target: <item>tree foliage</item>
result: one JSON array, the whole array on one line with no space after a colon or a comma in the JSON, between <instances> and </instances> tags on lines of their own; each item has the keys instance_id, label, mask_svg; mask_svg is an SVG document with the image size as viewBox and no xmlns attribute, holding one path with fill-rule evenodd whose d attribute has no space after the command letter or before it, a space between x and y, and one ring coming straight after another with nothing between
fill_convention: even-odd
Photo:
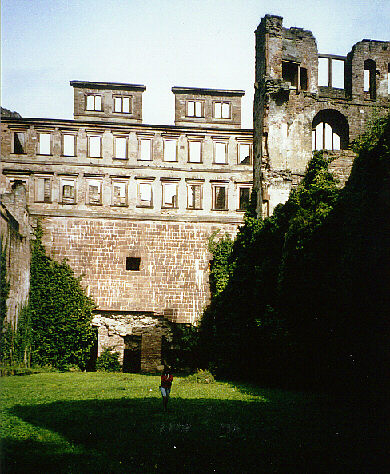
<instances>
[{"instance_id":1,"label":"tree foliage","mask_svg":"<svg viewBox=\"0 0 390 474\"><path fill-rule=\"evenodd\" d=\"M216 366L221 373L254 378L269 383L321 386L355 382L355 386L377 378L385 369L384 361L390 362L389 351L384 341L389 336L390 290L390 158L389 154L390 120L388 116L376 122L369 132L355 143L355 149L358 153L348 184L341 191L328 169L327 159L320 153L315 154L300 185L293 191L285 204L277 206L272 217L260 221L248 214L234 242L215 244L214 253L218 266L211 268L212 300L201 321L201 346L204 360Z\"/></svg>"}]
</instances>

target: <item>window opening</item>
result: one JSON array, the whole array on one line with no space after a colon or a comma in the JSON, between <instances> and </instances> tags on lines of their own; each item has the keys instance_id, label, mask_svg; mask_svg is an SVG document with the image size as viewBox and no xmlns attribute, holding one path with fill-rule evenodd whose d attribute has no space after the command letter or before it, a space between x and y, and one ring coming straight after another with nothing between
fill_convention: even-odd
<instances>
[{"instance_id":1,"label":"window opening","mask_svg":"<svg viewBox=\"0 0 390 474\"><path fill-rule=\"evenodd\" d=\"M49 133L39 133L39 154L44 155L50 155L51 151L51 145L50 147L51 138L51 134Z\"/></svg>"},{"instance_id":2,"label":"window opening","mask_svg":"<svg viewBox=\"0 0 390 474\"><path fill-rule=\"evenodd\" d=\"M213 189L213 209L216 210L223 210L227 209L227 191L226 186L214 186Z\"/></svg>"},{"instance_id":3,"label":"window opening","mask_svg":"<svg viewBox=\"0 0 390 474\"><path fill-rule=\"evenodd\" d=\"M214 162L218 164L226 164L226 143L224 143L216 142L214 148L215 155L214 160Z\"/></svg>"},{"instance_id":4,"label":"window opening","mask_svg":"<svg viewBox=\"0 0 390 474\"><path fill-rule=\"evenodd\" d=\"M284 81L288 82L294 87L298 87L298 64L290 61L282 61L282 77Z\"/></svg>"},{"instance_id":5,"label":"window opening","mask_svg":"<svg viewBox=\"0 0 390 474\"><path fill-rule=\"evenodd\" d=\"M230 111L230 102L214 102L213 113L214 111L214 118L219 119L230 119L231 116Z\"/></svg>"},{"instance_id":6,"label":"window opening","mask_svg":"<svg viewBox=\"0 0 390 474\"><path fill-rule=\"evenodd\" d=\"M151 144L151 140L149 139L140 139L139 144L139 159L142 161L151 161L152 157L151 153L152 149Z\"/></svg>"},{"instance_id":7,"label":"window opening","mask_svg":"<svg viewBox=\"0 0 390 474\"><path fill-rule=\"evenodd\" d=\"M139 205L147 207L151 207L152 205L152 184L150 183L141 183L143 182L139 183Z\"/></svg>"},{"instance_id":8,"label":"window opening","mask_svg":"<svg viewBox=\"0 0 390 474\"><path fill-rule=\"evenodd\" d=\"M76 202L75 184L75 180L62 180L62 186L61 184L62 194L62 202L65 204L72 204Z\"/></svg>"},{"instance_id":9,"label":"window opening","mask_svg":"<svg viewBox=\"0 0 390 474\"><path fill-rule=\"evenodd\" d=\"M114 146L115 152L114 157L120 159L126 159L127 157L127 139L124 137L115 137Z\"/></svg>"},{"instance_id":10,"label":"window opening","mask_svg":"<svg viewBox=\"0 0 390 474\"><path fill-rule=\"evenodd\" d=\"M251 189L248 187L239 187L239 210L246 210L250 202L250 197Z\"/></svg>"},{"instance_id":11,"label":"window opening","mask_svg":"<svg viewBox=\"0 0 390 474\"><path fill-rule=\"evenodd\" d=\"M36 179L36 199L35 197L36 202L41 202L50 203L51 201L51 179L49 178L43 177L39 177L37 178Z\"/></svg>"},{"instance_id":12,"label":"window opening","mask_svg":"<svg viewBox=\"0 0 390 474\"><path fill-rule=\"evenodd\" d=\"M119 182L113 181L112 184L112 205L115 206L127 206L127 183L125 182Z\"/></svg>"},{"instance_id":13,"label":"window opening","mask_svg":"<svg viewBox=\"0 0 390 474\"><path fill-rule=\"evenodd\" d=\"M202 161L201 152L201 147L202 143L198 141L189 141L189 162L199 163Z\"/></svg>"},{"instance_id":14,"label":"window opening","mask_svg":"<svg viewBox=\"0 0 390 474\"><path fill-rule=\"evenodd\" d=\"M174 162L177 161L176 152L176 140L165 140L164 143L164 161L170 162Z\"/></svg>"},{"instance_id":15,"label":"window opening","mask_svg":"<svg viewBox=\"0 0 390 474\"><path fill-rule=\"evenodd\" d=\"M96 157L100 158L101 156L101 136L90 136L88 137L89 147L89 157Z\"/></svg>"},{"instance_id":16,"label":"window opening","mask_svg":"<svg viewBox=\"0 0 390 474\"><path fill-rule=\"evenodd\" d=\"M88 204L92 204L96 205L97 204L101 204L101 181L99 180L88 180Z\"/></svg>"},{"instance_id":17,"label":"window opening","mask_svg":"<svg viewBox=\"0 0 390 474\"><path fill-rule=\"evenodd\" d=\"M114 112L119 113L125 113L129 114L131 111L131 104L130 97L114 97Z\"/></svg>"},{"instance_id":18,"label":"window opening","mask_svg":"<svg viewBox=\"0 0 390 474\"><path fill-rule=\"evenodd\" d=\"M188 196L188 209L201 209L202 207L202 185L198 184L189 184L188 186L187 184Z\"/></svg>"},{"instance_id":19,"label":"window opening","mask_svg":"<svg viewBox=\"0 0 390 474\"><path fill-rule=\"evenodd\" d=\"M177 183L163 183L163 207L166 208L177 208L177 191L178 187Z\"/></svg>"},{"instance_id":20,"label":"window opening","mask_svg":"<svg viewBox=\"0 0 390 474\"><path fill-rule=\"evenodd\" d=\"M312 133L312 150L321 150L323 149L336 151L338 150L347 148L349 137L349 128L347 120L341 113L335 110L322 110L313 118Z\"/></svg>"},{"instance_id":21,"label":"window opening","mask_svg":"<svg viewBox=\"0 0 390 474\"><path fill-rule=\"evenodd\" d=\"M76 137L73 135L64 134L63 137L63 156L75 156L75 141Z\"/></svg>"},{"instance_id":22,"label":"window opening","mask_svg":"<svg viewBox=\"0 0 390 474\"><path fill-rule=\"evenodd\" d=\"M187 116L190 117L202 117L204 116L203 109L203 102L201 101L187 101Z\"/></svg>"},{"instance_id":23,"label":"window opening","mask_svg":"<svg viewBox=\"0 0 390 474\"><path fill-rule=\"evenodd\" d=\"M18 154L24 154L25 152L25 133L23 132L14 132L13 137L13 153Z\"/></svg>"},{"instance_id":24,"label":"window opening","mask_svg":"<svg viewBox=\"0 0 390 474\"><path fill-rule=\"evenodd\" d=\"M374 60L369 59L364 62L364 91L369 93L369 95L371 99L375 99L376 97L376 64Z\"/></svg>"},{"instance_id":25,"label":"window opening","mask_svg":"<svg viewBox=\"0 0 390 474\"><path fill-rule=\"evenodd\" d=\"M300 67L300 89L305 91L308 90L308 73L306 68Z\"/></svg>"},{"instance_id":26,"label":"window opening","mask_svg":"<svg viewBox=\"0 0 390 474\"><path fill-rule=\"evenodd\" d=\"M241 164L251 164L251 148L250 144L247 144L239 143L238 148L238 163Z\"/></svg>"},{"instance_id":27,"label":"window opening","mask_svg":"<svg viewBox=\"0 0 390 474\"><path fill-rule=\"evenodd\" d=\"M141 259L140 257L126 257L126 270L131 271L140 271L140 267Z\"/></svg>"},{"instance_id":28,"label":"window opening","mask_svg":"<svg viewBox=\"0 0 390 474\"><path fill-rule=\"evenodd\" d=\"M87 95L86 108L87 111L101 111L102 109L102 97L99 95Z\"/></svg>"}]
</instances>

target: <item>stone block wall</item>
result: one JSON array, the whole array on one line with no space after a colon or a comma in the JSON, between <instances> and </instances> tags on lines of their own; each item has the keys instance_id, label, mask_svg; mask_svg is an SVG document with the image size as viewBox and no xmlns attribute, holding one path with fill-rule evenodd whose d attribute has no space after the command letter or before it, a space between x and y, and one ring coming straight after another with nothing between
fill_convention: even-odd
<instances>
[{"instance_id":1,"label":"stone block wall","mask_svg":"<svg viewBox=\"0 0 390 474\"><path fill-rule=\"evenodd\" d=\"M211 256L208 251L208 238L216 229L234 236L238 226L231 224L137 221L118 219L104 219L60 217L45 217L42 222L44 232L43 241L50 255L59 260L66 258L77 275L83 275L82 283L98 305L98 310L147 311L168 315L177 322L194 323L198 320L209 299L208 267ZM126 270L126 262L128 258L140 258L139 270Z\"/></svg>"}]
</instances>

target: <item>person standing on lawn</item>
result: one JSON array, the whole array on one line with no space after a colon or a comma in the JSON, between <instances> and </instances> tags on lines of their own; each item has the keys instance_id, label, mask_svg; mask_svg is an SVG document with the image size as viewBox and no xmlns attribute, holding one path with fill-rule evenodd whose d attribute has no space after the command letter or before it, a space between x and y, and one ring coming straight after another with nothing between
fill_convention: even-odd
<instances>
[{"instance_id":1,"label":"person standing on lawn","mask_svg":"<svg viewBox=\"0 0 390 474\"><path fill-rule=\"evenodd\" d=\"M173 376L170 371L168 367L165 366L164 370L161 376L161 382L160 389L163 399L163 403L164 411L166 411L173 379Z\"/></svg>"}]
</instances>

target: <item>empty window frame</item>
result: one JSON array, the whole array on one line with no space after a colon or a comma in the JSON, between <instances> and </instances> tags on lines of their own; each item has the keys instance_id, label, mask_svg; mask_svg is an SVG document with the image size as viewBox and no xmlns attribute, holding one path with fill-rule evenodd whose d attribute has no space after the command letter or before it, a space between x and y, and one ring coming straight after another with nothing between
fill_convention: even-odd
<instances>
[{"instance_id":1,"label":"empty window frame","mask_svg":"<svg viewBox=\"0 0 390 474\"><path fill-rule=\"evenodd\" d=\"M188 151L189 155L188 157L188 161L194 163L201 163L202 161L202 143L203 142L199 141L190 140L188 143Z\"/></svg>"},{"instance_id":2,"label":"empty window frame","mask_svg":"<svg viewBox=\"0 0 390 474\"><path fill-rule=\"evenodd\" d=\"M152 182L138 181L138 206L143 207L153 207L153 193Z\"/></svg>"},{"instance_id":3,"label":"empty window frame","mask_svg":"<svg viewBox=\"0 0 390 474\"><path fill-rule=\"evenodd\" d=\"M219 184L213 184L212 187L212 209L215 210L226 210L227 208L227 185Z\"/></svg>"},{"instance_id":4,"label":"empty window frame","mask_svg":"<svg viewBox=\"0 0 390 474\"><path fill-rule=\"evenodd\" d=\"M219 164L226 164L227 162L227 143L225 142L214 142L214 163Z\"/></svg>"},{"instance_id":5,"label":"empty window frame","mask_svg":"<svg viewBox=\"0 0 390 474\"><path fill-rule=\"evenodd\" d=\"M119 159L127 159L127 138L125 137L114 137L114 158Z\"/></svg>"},{"instance_id":6,"label":"empty window frame","mask_svg":"<svg viewBox=\"0 0 390 474\"><path fill-rule=\"evenodd\" d=\"M49 177L36 177L35 180L35 202L39 202L50 203L51 201L51 178Z\"/></svg>"},{"instance_id":7,"label":"empty window frame","mask_svg":"<svg viewBox=\"0 0 390 474\"><path fill-rule=\"evenodd\" d=\"M61 181L61 203L64 204L75 204L76 202L76 180L74 179L66 178L62 178Z\"/></svg>"},{"instance_id":8,"label":"empty window frame","mask_svg":"<svg viewBox=\"0 0 390 474\"><path fill-rule=\"evenodd\" d=\"M75 156L76 142L76 136L72 134L63 134L62 137L62 152L63 156L71 156L71 157Z\"/></svg>"},{"instance_id":9,"label":"empty window frame","mask_svg":"<svg viewBox=\"0 0 390 474\"><path fill-rule=\"evenodd\" d=\"M231 104L230 102L222 101L216 101L218 102L213 102L213 117L217 119L230 119L231 117Z\"/></svg>"},{"instance_id":10,"label":"empty window frame","mask_svg":"<svg viewBox=\"0 0 390 474\"><path fill-rule=\"evenodd\" d=\"M252 187L247 185L245 186L239 186L238 189L238 210L242 211L246 210L250 202L251 188Z\"/></svg>"},{"instance_id":11,"label":"empty window frame","mask_svg":"<svg viewBox=\"0 0 390 474\"><path fill-rule=\"evenodd\" d=\"M112 183L112 206L127 206L128 201L127 200L127 181L115 180L113 178Z\"/></svg>"},{"instance_id":12,"label":"empty window frame","mask_svg":"<svg viewBox=\"0 0 390 474\"><path fill-rule=\"evenodd\" d=\"M102 96L100 95L92 94L88 94L86 97L86 110L89 111L102 111Z\"/></svg>"},{"instance_id":13,"label":"empty window frame","mask_svg":"<svg viewBox=\"0 0 390 474\"><path fill-rule=\"evenodd\" d=\"M194 210L198 209L202 209L202 184L198 183L187 183L187 208L190 209Z\"/></svg>"},{"instance_id":14,"label":"empty window frame","mask_svg":"<svg viewBox=\"0 0 390 474\"><path fill-rule=\"evenodd\" d=\"M87 203L90 205L100 205L102 202L102 181L98 179L88 179L87 182Z\"/></svg>"},{"instance_id":15,"label":"empty window frame","mask_svg":"<svg viewBox=\"0 0 390 474\"><path fill-rule=\"evenodd\" d=\"M189 117L198 117L196 118L204 117L204 102L202 101L187 101L186 104L186 116Z\"/></svg>"},{"instance_id":16,"label":"empty window frame","mask_svg":"<svg viewBox=\"0 0 390 474\"><path fill-rule=\"evenodd\" d=\"M164 139L164 161L169 162L176 162L177 160L177 140L175 139Z\"/></svg>"},{"instance_id":17,"label":"empty window frame","mask_svg":"<svg viewBox=\"0 0 390 474\"><path fill-rule=\"evenodd\" d=\"M249 165L250 165L252 161L251 158L252 149L251 144L245 143L239 143L238 146L238 164Z\"/></svg>"},{"instance_id":18,"label":"empty window frame","mask_svg":"<svg viewBox=\"0 0 390 474\"><path fill-rule=\"evenodd\" d=\"M330 124L324 122L320 122L315 128L312 132L312 150L329 150L333 151L340 150L340 136L334 132Z\"/></svg>"},{"instance_id":19,"label":"empty window frame","mask_svg":"<svg viewBox=\"0 0 390 474\"><path fill-rule=\"evenodd\" d=\"M376 64L374 60L369 59L364 61L364 92L368 92L370 99L376 99Z\"/></svg>"},{"instance_id":20,"label":"empty window frame","mask_svg":"<svg viewBox=\"0 0 390 474\"><path fill-rule=\"evenodd\" d=\"M16 131L18 132L13 132L12 153L19 154L24 154L26 153L25 149L26 135L24 131Z\"/></svg>"},{"instance_id":21,"label":"empty window frame","mask_svg":"<svg viewBox=\"0 0 390 474\"><path fill-rule=\"evenodd\" d=\"M129 96L115 96L114 99L114 111L115 113L119 113L130 114L131 112L131 97Z\"/></svg>"},{"instance_id":22,"label":"empty window frame","mask_svg":"<svg viewBox=\"0 0 390 474\"><path fill-rule=\"evenodd\" d=\"M152 159L152 140L150 139L144 138L140 138L139 141L139 148L138 159L141 161L151 161Z\"/></svg>"},{"instance_id":23,"label":"empty window frame","mask_svg":"<svg viewBox=\"0 0 390 474\"><path fill-rule=\"evenodd\" d=\"M51 134L49 133L39 133L38 154L43 155L50 155L51 153Z\"/></svg>"},{"instance_id":24,"label":"empty window frame","mask_svg":"<svg viewBox=\"0 0 390 474\"><path fill-rule=\"evenodd\" d=\"M101 145L102 137L100 136L95 136L91 135L89 136L88 137L88 155L89 157L93 157L100 158L101 156Z\"/></svg>"},{"instance_id":25,"label":"empty window frame","mask_svg":"<svg viewBox=\"0 0 390 474\"><path fill-rule=\"evenodd\" d=\"M140 271L140 267L141 259L140 257L126 257L126 270L131 271Z\"/></svg>"},{"instance_id":26,"label":"empty window frame","mask_svg":"<svg viewBox=\"0 0 390 474\"><path fill-rule=\"evenodd\" d=\"M318 60L318 85L321 86L328 86L329 82L329 75L328 58L323 57L319 57Z\"/></svg>"},{"instance_id":27,"label":"empty window frame","mask_svg":"<svg viewBox=\"0 0 390 474\"><path fill-rule=\"evenodd\" d=\"M174 182L163 182L162 185L162 208L177 208L178 206L178 183Z\"/></svg>"},{"instance_id":28,"label":"empty window frame","mask_svg":"<svg viewBox=\"0 0 390 474\"><path fill-rule=\"evenodd\" d=\"M307 69L302 67L297 63L290 61L282 61L282 77L285 82L289 82L293 87L297 88L297 90L308 90L308 74Z\"/></svg>"},{"instance_id":29,"label":"empty window frame","mask_svg":"<svg viewBox=\"0 0 390 474\"><path fill-rule=\"evenodd\" d=\"M345 60L341 57L333 57L329 56L321 57L321 55L318 59L318 85L323 86L335 88L344 89L345 85Z\"/></svg>"},{"instance_id":30,"label":"empty window frame","mask_svg":"<svg viewBox=\"0 0 390 474\"><path fill-rule=\"evenodd\" d=\"M349 126L346 117L338 111L333 109L324 109L317 113L312 122L312 151L325 149L330 150L335 150L345 149L348 147L349 139Z\"/></svg>"}]
</instances>

